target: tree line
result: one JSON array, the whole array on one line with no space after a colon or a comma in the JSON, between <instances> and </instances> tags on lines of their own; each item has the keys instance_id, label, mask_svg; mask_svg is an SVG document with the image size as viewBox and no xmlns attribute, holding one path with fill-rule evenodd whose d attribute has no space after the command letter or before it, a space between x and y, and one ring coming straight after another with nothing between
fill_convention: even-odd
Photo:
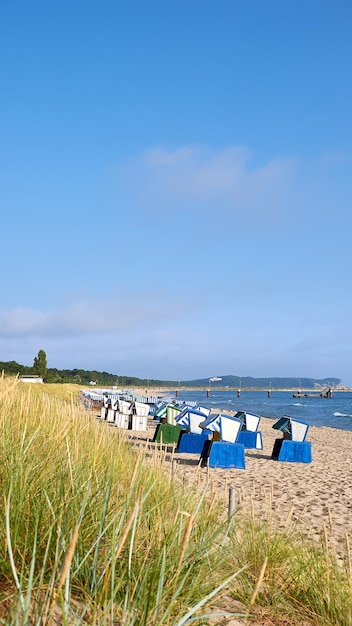
<instances>
[{"instance_id":1,"label":"tree line","mask_svg":"<svg viewBox=\"0 0 352 626\"><path fill-rule=\"evenodd\" d=\"M72 383L82 385L96 384L98 386L112 386L117 385L120 387L147 387L168 387L175 384L175 382L169 381L163 381L152 379L142 379L137 377L122 375L117 375L103 371L78 369L60 369L47 367L47 357L44 350L39 350L38 354L34 359L32 367L20 364L15 361L0 362L0 370L6 374L15 376L32 375L37 375L44 379L44 383Z\"/></svg>"},{"instance_id":2,"label":"tree line","mask_svg":"<svg viewBox=\"0 0 352 626\"><path fill-rule=\"evenodd\" d=\"M223 388L276 389L294 388L311 389L317 386L322 387L333 387L341 383L341 379L335 378L314 379L310 378L263 378L241 377L230 375L208 379L200 379L184 381L176 381L152 379L143 379L136 377L114 374L103 371L78 369L60 369L47 367L47 357L44 350L39 350L38 355L34 357L33 366L25 366L14 361L0 362L0 370L9 375L38 375L47 383L72 383L86 386L92 384L99 386L116 386L125 388L136 387L159 387L170 388L180 386L184 388L199 387Z\"/></svg>"}]
</instances>

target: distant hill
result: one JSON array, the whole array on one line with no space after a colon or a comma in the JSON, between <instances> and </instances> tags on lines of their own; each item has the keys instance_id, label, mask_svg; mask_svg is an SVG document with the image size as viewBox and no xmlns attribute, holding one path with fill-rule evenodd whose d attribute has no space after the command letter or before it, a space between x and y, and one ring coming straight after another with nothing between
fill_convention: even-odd
<instances>
[{"instance_id":1,"label":"distant hill","mask_svg":"<svg viewBox=\"0 0 352 626\"><path fill-rule=\"evenodd\" d=\"M112 374L107 372L101 372L93 370L73 369L60 370L55 368L48 368L45 383L74 383L82 385L88 385L93 382L100 386L139 387L160 387L171 388L180 386L185 387L205 387L218 388L229 387L233 388L298 389L310 389L326 387L334 387L342 382L340 378L327 378L321 379L290 377L277 377L265 378L243 377L232 375L218 376L219 380L212 380L212 378L206 378L183 381L178 381L151 379L144 379L123 375ZM9 375L35 374L33 367L19 364L13 360L8 362L0 362L0 370Z\"/></svg>"},{"instance_id":2,"label":"distant hill","mask_svg":"<svg viewBox=\"0 0 352 626\"><path fill-rule=\"evenodd\" d=\"M221 387L242 388L258 388L297 389L301 388L311 389L325 387L333 387L341 383L341 379L337 378L332 378L316 379L304 377L300 378L296 377L277 377L265 378L243 377L232 375L226 375L217 377L222 380L202 379L197 379L190 381L181 382L182 386L207 387L211 386L211 388Z\"/></svg>"}]
</instances>

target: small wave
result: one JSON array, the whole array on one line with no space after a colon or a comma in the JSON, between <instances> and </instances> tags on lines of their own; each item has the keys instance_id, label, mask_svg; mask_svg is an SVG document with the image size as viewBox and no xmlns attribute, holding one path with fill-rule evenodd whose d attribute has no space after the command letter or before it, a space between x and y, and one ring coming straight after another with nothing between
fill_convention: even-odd
<instances>
[{"instance_id":1,"label":"small wave","mask_svg":"<svg viewBox=\"0 0 352 626\"><path fill-rule=\"evenodd\" d=\"M301 403L293 403L293 406L305 406Z\"/></svg>"},{"instance_id":2,"label":"small wave","mask_svg":"<svg viewBox=\"0 0 352 626\"><path fill-rule=\"evenodd\" d=\"M344 414L339 412L334 412L333 416L334 415L336 417L352 417L352 415L348 414Z\"/></svg>"}]
</instances>

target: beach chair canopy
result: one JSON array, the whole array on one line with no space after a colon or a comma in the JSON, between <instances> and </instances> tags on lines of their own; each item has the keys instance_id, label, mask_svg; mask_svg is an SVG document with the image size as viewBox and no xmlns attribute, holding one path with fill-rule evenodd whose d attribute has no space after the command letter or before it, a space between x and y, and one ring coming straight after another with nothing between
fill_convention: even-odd
<instances>
[{"instance_id":1,"label":"beach chair canopy","mask_svg":"<svg viewBox=\"0 0 352 626\"><path fill-rule=\"evenodd\" d=\"M157 417L161 418L166 417L168 403L162 403L156 410L154 414L155 417Z\"/></svg>"},{"instance_id":2,"label":"beach chair canopy","mask_svg":"<svg viewBox=\"0 0 352 626\"><path fill-rule=\"evenodd\" d=\"M134 401L133 405L133 410L136 415L141 417L144 416L148 416L149 412L149 404L143 402Z\"/></svg>"},{"instance_id":3,"label":"beach chair canopy","mask_svg":"<svg viewBox=\"0 0 352 626\"><path fill-rule=\"evenodd\" d=\"M132 402L128 400L125 400L119 399L119 410L121 413L128 414L132 414Z\"/></svg>"},{"instance_id":4,"label":"beach chair canopy","mask_svg":"<svg viewBox=\"0 0 352 626\"><path fill-rule=\"evenodd\" d=\"M289 417L282 417L271 427L278 430L279 430L286 434L291 434L291 421Z\"/></svg>"},{"instance_id":5,"label":"beach chair canopy","mask_svg":"<svg viewBox=\"0 0 352 626\"><path fill-rule=\"evenodd\" d=\"M206 415L207 416L209 416L211 412L211 409L207 408L203 406L198 406L197 405L196 410Z\"/></svg>"},{"instance_id":6,"label":"beach chair canopy","mask_svg":"<svg viewBox=\"0 0 352 626\"><path fill-rule=\"evenodd\" d=\"M189 424L189 418L188 413L189 415L189 410L186 406L175 418L176 424L181 426L185 428L187 428Z\"/></svg>"},{"instance_id":7,"label":"beach chair canopy","mask_svg":"<svg viewBox=\"0 0 352 626\"><path fill-rule=\"evenodd\" d=\"M172 405L168 404L166 410L166 420L168 424L176 425L176 417L182 412L182 408L180 406L176 405Z\"/></svg>"},{"instance_id":8,"label":"beach chair canopy","mask_svg":"<svg viewBox=\"0 0 352 626\"><path fill-rule=\"evenodd\" d=\"M243 429L246 429L246 413L244 410L240 410L236 412L236 418L240 420L242 424Z\"/></svg>"},{"instance_id":9,"label":"beach chair canopy","mask_svg":"<svg viewBox=\"0 0 352 626\"><path fill-rule=\"evenodd\" d=\"M305 441L308 432L309 426L307 423L295 419L291 419L291 437L293 441L301 441L301 442Z\"/></svg>"},{"instance_id":10,"label":"beach chair canopy","mask_svg":"<svg viewBox=\"0 0 352 626\"><path fill-rule=\"evenodd\" d=\"M289 438L294 441L305 441L308 432L309 426L307 423L287 416L282 416L273 426L273 428L281 431Z\"/></svg>"},{"instance_id":11,"label":"beach chair canopy","mask_svg":"<svg viewBox=\"0 0 352 626\"><path fill-rule=\"evenodd\" d=\"M195 409L191 409L186 406L175 418L176 423L184 428L190 428L191 416L193 419L193 423L198 422L198 424L206 419L207 415Z\"/></svg>"},{"instance_id":12,"label":"beach chair canopy","mask_svg":"<svg viewBox=\"0 0 352 626\"><path fill-rule=\"evenodd\" d=\"M193 401L187 400L188 401L183 401L179 406L191 408L198 409L198 406L197 401Z\"/></svg>"},{"instance_id":13,"label":"beach chair canopy","mask_svg":"<svg viewBox=\"0 0 352 626\"><path fill-rule=\"evenodd\" d=\"M235 417L241 421L242 425L242 430L244 431L257 432L261 418L258 414L249 413L243 410L238 410Z\"/></svg>"},{"instance_id":14,"label":"beach chair canopy","mask_svg":"<svg viewBox=\"0 0 352 626\"><path fill-rule=\"evenodd\" d=\"M203 430L200 426L201 425L199 424L205 420L207 416L203 413L202 413L198 411L192 410L190 411L189 412L189 429L190 433L199 435L202 434Z\"/></svg>"},{"instance_id":15,"label":"beach chair canopy","mask_svg":"<svg viewBox=\"0 0 352 626\"><path fill-rule=\"evenodd\" d=\"M251 413L246 412L246 430L248 431L255 432L258 430L261 418L259 415Z\"/></svg>"},{"instance_id":16,"label":"beach chair canopy","mask_svg":"<svg viewBox=\"0 0 352 626\"><path fill-rule=\"evenodd\" d=\"M220 439L223 441L234 443L237 439L239 433L241 429L242 424L241 420L234 416L220 413L216 414L210 414L207 419L200 423L198 426L204 430L208 430L212 432L220 433Z\"/></svg>"},{"instance_id":17,"label":"beach chair canopy","mask_svg":"<svg viewBox=\"0 0 352 626\"><path fill-rule=\"evenodd\" d=\"M222 415L218 413L216 414L211 414L202 422L198 425L204 430L209 430L213 432L219 432L220 434L220 415Z\"/></svg>"}]
</instances>

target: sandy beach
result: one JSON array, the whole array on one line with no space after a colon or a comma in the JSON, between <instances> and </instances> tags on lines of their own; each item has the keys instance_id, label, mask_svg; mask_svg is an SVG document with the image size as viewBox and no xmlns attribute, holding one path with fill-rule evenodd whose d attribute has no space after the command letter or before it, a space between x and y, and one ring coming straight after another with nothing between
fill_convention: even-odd
<instances>
[{"instance_id":1,"label":"sandy beach","mask_svg":"<svg viewBox=\"0 0 352 626\"><path fill-rule=\"evenodd\" d=\"M352 432L322 427L310 427L307 439L312 442L312 464L301 463L280 462L270 459L275 439L281 436L280 432L272 428L274 421L263 417L260 424L263 440L263 450L245 450L246 469L222 469L198 467L199 455L176 453L173 458L177 461L176 470L177 475L191 484L201 487L209 481L211 491L224 502L224 507L228 508L229 488L234 487L237 510L250 513L254 512L257 517L270 519L282 529L293 525L300 531L316 540L320 540L323 535L328 538L329 546L338 556L346 552L346 532L352 546ZM155 420L148 419L148 432L128 431L129 438L140 443L152 439L156 426ZM166 471L170 471L171 453L166 458Z\"/></svg>"}]
</instances>

